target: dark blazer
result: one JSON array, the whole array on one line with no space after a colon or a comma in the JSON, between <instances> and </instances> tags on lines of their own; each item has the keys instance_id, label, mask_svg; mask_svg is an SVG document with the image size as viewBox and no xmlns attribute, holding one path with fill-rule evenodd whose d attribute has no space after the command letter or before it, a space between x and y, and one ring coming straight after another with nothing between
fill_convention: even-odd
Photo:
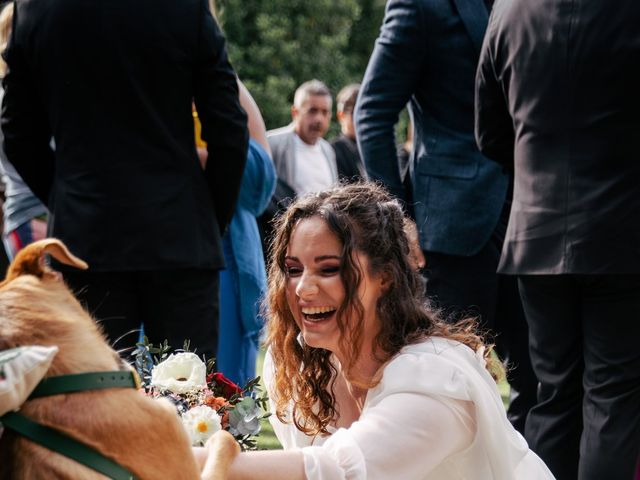
<instances>
[{"instance_id":1,"label":"dark blazer","mask_svg":"<svg viewBox=\"0 0 640 480\"><path fill-rule=\"evenodd\" d=\"M425 250L456 255L473 255L486 244L498 222L506 197L508 178L498 166L479 153L473 134L474 80L478 57L488 17L483 0L389 0L383 25L368 65L357 102L355 117L359 147L369 175L372 179L384 181L392 193L403 199L404 191L400 177L394 140L394 127L399 113L409 101L414 123L414 145L410 170L413 188L415 218L419 229L421 244Z\"/></svg>"},{"instance_id":2,"label":"dark blazer","mask_svg":"<svg viewBox=\"0 0 640 480\"><path fill-rule=\"evenodd\" d=\"M515 172L514 198L500 266L500 272L519 274L593 274L640 273L640 151L637 141L640 131L640 3L635 0L604 2L597 0L576 0L570 3L547 0L510 0L496 2L483 48L477 79L476 134L481 151Z\"/></svg>"},{"instance_id":3,"label":"dark blazer","mask_svg":"<svg viewBox=\"0 0 640 480\"><path fill-rule=\"evenodd\" d=\"M340 136L332 141L331 145L335 151L336 163L339 179L349 181L357 181L366 178L366 172L360 156L356 140L341 134Z\"/></svg>"},{"instance_id":4,"label":"dark blazer","mask_svg":"<svg viewBox=\"0 0 640 480\"><path fill-rule=\"evenodd\" d=\"M239 105L236 77L227 59L224 38L211 15L206 0L137 0L133 2L108 2L26 0L18 1L12 38L4 55L10 68L4 80L5 93L2 122L7 156L38 197L47 203L52 214L52 234L62 239L71 251L88 262L91 269L99 271L148 270L182 268L217 268L223 265L220 236L231 217L239 189L248 143L245 114ZM208 144L209 158L205 170L201 169L195 149L192 104L194 99L202 124L202 137ZM49 145L53 136L55 151Z\"/></svg>"}]
</instances>

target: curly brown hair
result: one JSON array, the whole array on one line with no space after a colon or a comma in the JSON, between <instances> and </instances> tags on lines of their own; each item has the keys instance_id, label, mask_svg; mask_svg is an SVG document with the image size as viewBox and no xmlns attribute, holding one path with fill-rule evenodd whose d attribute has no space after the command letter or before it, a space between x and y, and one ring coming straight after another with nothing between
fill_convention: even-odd
<instances>
[{"instance_id":1,"label":"curly brown hair","mask_svg":"<svg viewBox=\"0 0 640 480\"><path fill-rule=\"evenodd\" d=\"M424 296L424 282L409 259L410 248L405 232L406 218L401 205L378 184L363 182L355 184L344 185L296 199L275 221L275 233L270 246L269 284L266 307L268 311L267 341L275 365L274 398L278 418L284 422L293 422L299 430L308 435L328 434L327 425L338 417L332 385L337 373L328 350L308 346L299 338L300 330L286 300L287 278L285 258L292 230L300 220L316 216L323 219L342 244L340 274L346 295L337 312L337 324L341 334L340 349L347 354L347 364L341 367L349 381L363 388L371 388L379 382L379 378L363 379L353 369L361 351L364 325L364 310L357 293L363 273L355 260L355 252L366 255L369 261L370 274L384 274L390 279L387 290L378 300L376 308L381 328L374 340L373 350L377 360L383 363L389 360L405 346L429 336L438 336L456 340L477 351L484 343L476 332L474 321L469 319L453 325L444 323L436 312L429 307ZM293 405L293 418L287 418L292 401Z\"/></svg>"}]
</instances>

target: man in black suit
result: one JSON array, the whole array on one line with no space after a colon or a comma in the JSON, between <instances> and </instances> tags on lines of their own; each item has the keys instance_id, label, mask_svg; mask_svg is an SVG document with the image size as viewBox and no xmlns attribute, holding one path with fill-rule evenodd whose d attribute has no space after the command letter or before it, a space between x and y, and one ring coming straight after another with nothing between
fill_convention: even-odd
<instances>
[{"instance_id":1,"label":"man in black suit","mask_svg":"<svg viewBox=\"0 0 640 480\"><path fill-rule=\"evenodd\" d=\"M5 55L9 69L4 81L5 92L2 123L6 154L26 182L52 212L50 231L90 265L89 272L64 272L66 278L105 329L112 342L144 323L147 335L156 342L166 339L175 347L182 347L184 338L205 355L213 356L217 341L218 271L223 265L220 237L233 213L247 150L246 116L239 104L236 78L227 58L224 39L212 16L206 0L141 0L134 2L28 0L16 3L14 27ZM208 161L204 169L199 163L195 147L192 108L194 100L202 123L202 137L208 144ZM134 334L126 344L135 343Z\"/></svg>"},{"instance_id":2,"label":"man in black suit","mask_svg":"<svg viewBox=\"0 0 640 480\"><path fill-rule=\"evenodd\" d=\"M515 279L496 274L510 204L509 177L500 167L480 153L475 143L473 127L475 74L491 2L480 0L391 0L387 3L384 21L364 77L356 105L355 119L358 143L369 178L383 182L391 193L407 202L409 191L412 197L412 208L426 262L425 275L428 296L455 319L468 314L480 317L483 327L495 333L498 353L510 364L511 399L508 414L510 420L518 430L523 431L526 417L535 400L537 383L530 365L526 323ZM399 114L408 102L415 131L409 173L411 188L406 188L398 166L394 130Z\"/></svg>"},{"instance_id":3,"label":"man in black suit","mask_svg":"<svg viewBox=\"0 0 640 480\"><path fill-rule=\"evenodd\" d=\"M537 402L526 423L526 438L559 479L631 479L640 448L640 262L640 188L640 160L637 139L640 132L640 28L640 4L635 0L604 2L597 0L507 0L495 2L477 74L476 137L482 152L515 172L515 192L499 271L517 276L529 325L533 366L541 383Z\"/></svg>"}]
</instances>

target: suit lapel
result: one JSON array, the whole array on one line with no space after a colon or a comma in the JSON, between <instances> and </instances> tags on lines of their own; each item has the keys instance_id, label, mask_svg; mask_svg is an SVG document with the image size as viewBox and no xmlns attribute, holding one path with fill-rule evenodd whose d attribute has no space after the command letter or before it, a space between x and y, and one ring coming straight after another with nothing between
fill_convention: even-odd
<instances>
[{"instance_id":1,"label":"suit lapel","mask_svg":"<svg viewBox=\"0 0 640 480\"><path fill-rule=\"evenodd\" d=\"M456 8L477 51L480 52L482 44L488 21L488 13L483 0L454 0Z\"/></svg>"}]
</instances>

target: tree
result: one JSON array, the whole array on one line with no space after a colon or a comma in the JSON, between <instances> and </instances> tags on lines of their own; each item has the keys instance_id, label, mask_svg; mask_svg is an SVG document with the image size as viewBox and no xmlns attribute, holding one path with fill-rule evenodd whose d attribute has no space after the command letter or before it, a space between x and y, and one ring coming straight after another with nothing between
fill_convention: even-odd
<instances>
[{"instance_id":1,"label":"tree","mask_svg":"<svg viewBox=\"0 0 640 480\"><path fill-rule=\"evenodd\" d=\"M341 87L348 83L361 81L371 51L383 16L384 4L381 0L317 0L310 2L303 0L219 0L217 4L218 16L228 41L228 48L231 61L239 76L248 87L261 109L268 128L276 128L291 122L290 109L296 87L308 79L316 78L325 82L335 95ZM334 124L333 132L338 130Z\"/></svg>"}]
</instances>

